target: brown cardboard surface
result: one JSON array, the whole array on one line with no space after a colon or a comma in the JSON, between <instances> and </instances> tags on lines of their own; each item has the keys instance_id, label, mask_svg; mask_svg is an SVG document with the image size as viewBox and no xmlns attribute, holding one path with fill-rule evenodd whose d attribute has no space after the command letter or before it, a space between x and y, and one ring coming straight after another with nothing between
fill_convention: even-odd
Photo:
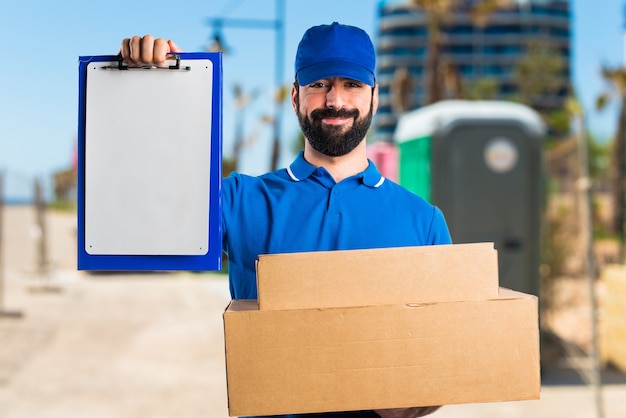
<instances>
[{"instance_id":1,"label":"brown cardboard surface","mask_svg":"<svg viewBox=\"0 0 626 418\"><path fill-rule=\"evenodd\" d=\"M391 248L261 255L257 262L257 277L259 306L261 310L278 309L297 309L415 303L442 301L479 300L498 298L498 268L497 253L493 243L472 243L429 246Z\"/></svg>"},{"instance_id":2,"label":"brown cardboard surface","mask_svg":"<svg viewBox=\"0 0 626 418\"><path fill-rule=\"evenodd\" d=\"M532 399L539 398L540 388L538 315L537 297L503 289L500 296L492 300L316 309L278 310L259 311L257 301L233 301L224 314L229 410L230 415L268 415L290 413L322 412Z\"/></svg>"}]
</instances>

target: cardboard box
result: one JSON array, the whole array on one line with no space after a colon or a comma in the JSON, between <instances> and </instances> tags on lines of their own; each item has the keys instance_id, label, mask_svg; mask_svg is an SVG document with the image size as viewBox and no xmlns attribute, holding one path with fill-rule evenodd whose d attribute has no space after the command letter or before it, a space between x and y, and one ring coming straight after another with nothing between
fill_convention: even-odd
<instances>
[{"instance_id":1,"label":"cardboard box","mask_svg":"<svg viewBox=\"0 0 626 418\"><path fill-rule=\"evenodd\" d=\"M224 314L229 411L231 415L265 415L455 404L464 403L537 399L540 393L538 312L537 297L501 288L499 297L493 299L419 304L288 310L259 310L257 301L233 301ZM441 274L432 279L441 279Z\"/></svg>"},{"instance_id":2,"label":"cardboard box","mask_svg":"<svg viewBox=\"0 0 626 418\"><path fill-rule=\"evenodd\" d=\"M257 283L260 310L279 309L300 309L450 301L494 299L498 297L498 266L497 253L493 243L462 244L354 250L261 255L257 262Z\"/></svg>"}]
</instances>

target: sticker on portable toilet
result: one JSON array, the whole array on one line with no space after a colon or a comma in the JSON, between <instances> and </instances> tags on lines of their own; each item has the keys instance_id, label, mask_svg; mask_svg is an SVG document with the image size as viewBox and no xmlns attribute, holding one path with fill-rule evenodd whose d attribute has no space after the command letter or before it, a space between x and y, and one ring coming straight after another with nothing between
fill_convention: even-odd
<instances>
[{"instance_id":1,"label":"sticker on portable toilet","mask_svg":"<svg viewBox=\"0 0 626 418\"><path fill-rule=\"evenodd\" d=\"M502 137L491 139L485 148L484 155L485 163L489 169L497 173L505 173L511 171L516 166L518 159L518 150L510 139Z\"/></svg>"}]
</instances>

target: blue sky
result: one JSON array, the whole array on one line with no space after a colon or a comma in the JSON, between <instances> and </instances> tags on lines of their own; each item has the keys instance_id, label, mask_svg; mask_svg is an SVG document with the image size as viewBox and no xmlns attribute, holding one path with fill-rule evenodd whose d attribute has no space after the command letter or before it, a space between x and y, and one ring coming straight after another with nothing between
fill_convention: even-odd
<instances>
[{"instance_id":1,"label":"blue sky","mask_svg":"<svg viewBox=\"0 0 626 418\"><path fill-rule=\"evenodd\" d=\"M223 0L179 2L175 7L171 1L92 0L88 1L4 0L2 6L3 23L0 27L0 38L5 44L0 74L0 168L5 174L5 197L29 196L35 176L42 178L49 188L49 177L53 172L69 167L77 132L78 57L82 55L116 54L121 38L149 33L174 40L187 52L203 50L213 35L213 28L206 23L207 18L219 16L244 19L274 19L274 0ZM250 142L243 155L241 171L256 175L269 169L270 126L259 121L263 115L271 115L274 84L274 30L225 27L221 33L231 52L224 59L224 155L230 155L234 128L232 90L235 82L241 83L245 91L258 93L257 99L246 109L246 134ZM610 137L616 128L616 105L600 113L594 109L594 99L607 87L598 72L602 65L619 66L623 61L623 0L572 0L573 22L573 78L576 90L587 111L590 130L600 138ZM300 36L309 26L335 21L360 26L375 37L376 8L379 0L286 0L285 83L293 80L293 59ZM291 161L290 146L299 129L289 106L285 107L283 130L283 165Z\"/></svg>"}]
</instances>

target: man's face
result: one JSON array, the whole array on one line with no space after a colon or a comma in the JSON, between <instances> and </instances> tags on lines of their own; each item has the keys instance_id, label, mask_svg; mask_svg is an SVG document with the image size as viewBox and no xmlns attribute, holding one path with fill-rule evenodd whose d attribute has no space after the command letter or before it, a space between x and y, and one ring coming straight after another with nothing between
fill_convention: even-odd
<instances>
[{"instance_id":1,"label":"man's face","mask_svg":"<svg viewBox=\"0 0 626 418\"><path fill-rule=\"evenodd\" d=\"M311 147L318 152L325 155L335 157L348 154L362 142L370 126L375 109L376 103L374 92L370 86L353 80L341 78L334 78L325 80L320 80L295 90L292 97L301 128Z\"/></svg>"}]
</instances>

